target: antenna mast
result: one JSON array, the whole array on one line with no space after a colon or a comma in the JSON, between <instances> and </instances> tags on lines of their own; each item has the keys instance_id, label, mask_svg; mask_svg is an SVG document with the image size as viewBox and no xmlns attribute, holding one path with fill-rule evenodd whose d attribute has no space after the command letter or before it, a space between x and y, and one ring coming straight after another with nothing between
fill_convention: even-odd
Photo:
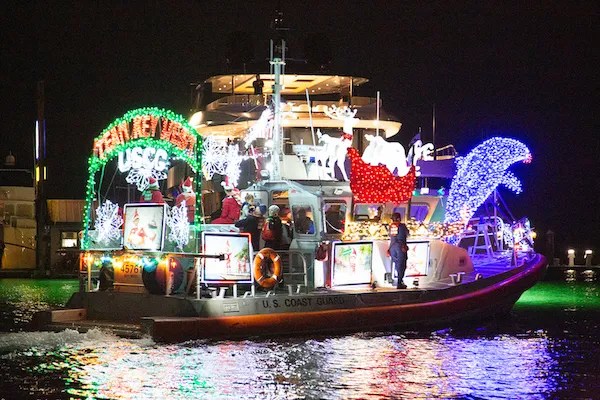
<instances>
[{"instance_id":1,"label":"antenna mast","mask_svg":"<svg viewBox=\"0 0 600 400\"><path fill-rule=\"evenodd\" d=\"M281 165L283 158L283 132L281 124L281 99L282 77L285 72L285 40L281 40L281 57L273 56L272 50L270 63L274 77L274 82L272 90L272 99L274 110L273 144L272 158L271 163L271 180L281 180ZM273 47L273 43L271 40L271 48Z\"/></svg>"}]
</instances>

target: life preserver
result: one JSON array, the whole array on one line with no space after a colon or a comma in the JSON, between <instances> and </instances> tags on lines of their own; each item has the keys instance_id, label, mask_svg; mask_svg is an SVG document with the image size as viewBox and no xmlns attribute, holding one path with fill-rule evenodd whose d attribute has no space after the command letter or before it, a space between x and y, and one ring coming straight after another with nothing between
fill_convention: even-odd
<instances>
[{"instance_id":1,"label":"life preserver","mask_svg":"<svg viewBox=\"0 0 600 400\"><path fill-rule=\"evenodd\" d=\"M262 287L269 289L275 286L275 285L280 279L282 271L281 264L281 258L272 248L264 248L258 252L254 259L253 269L255 281ZM271 271L267 271L266 260L268 257L272 261L273 266Z\"/></svg>"}]
</instances>

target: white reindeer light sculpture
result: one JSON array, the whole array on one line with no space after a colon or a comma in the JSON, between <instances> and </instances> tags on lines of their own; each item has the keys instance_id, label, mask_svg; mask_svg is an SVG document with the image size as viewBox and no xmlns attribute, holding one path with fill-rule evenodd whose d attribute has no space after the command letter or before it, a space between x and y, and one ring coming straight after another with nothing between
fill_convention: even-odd
<instances>
[{"instance_id":1,"label":"white reindeer light sculpture","mask_svg":"<svg viewBox=\"0 0 600 400\"><path fill-rule=\"evenodd\" d=\"M339 168L345 181L349 180L345 167L345 161L347 153L347 148L352 145L353 133L353 128L359 120L355 117L357 110L353 110L347 106L339 107L332 105L325 109L324 112L327 116L333 119L343 121L343 135L338 140L326 134L322 134L318 130L319 141L325 143L326 154L328 155L328 172L331 177L335 179L335 165Z\"/></svg>"}]
</instances>

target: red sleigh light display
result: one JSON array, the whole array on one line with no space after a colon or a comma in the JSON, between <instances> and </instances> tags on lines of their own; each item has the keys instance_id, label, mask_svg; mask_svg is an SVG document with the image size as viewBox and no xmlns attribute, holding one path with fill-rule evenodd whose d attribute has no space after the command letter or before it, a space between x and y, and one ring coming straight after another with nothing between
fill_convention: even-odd
<instances>
[{"instance_id":1,"label":"red sleigh light display","mask_svg":"<svg viewBox=\"0 0 600 400\"><path fill-rule=\"evenodd\" d=\"M364 203L383 203L387 202L398 203L409 200L416 185L416 174L415 167L411 166L409 172L404 176L399 177L392 174L387 167L383 165L373 166L368 164L363 161L357 149L349 146L347 153L351 163L350 187L356 201Z\"/></svg>"}]
</instances>

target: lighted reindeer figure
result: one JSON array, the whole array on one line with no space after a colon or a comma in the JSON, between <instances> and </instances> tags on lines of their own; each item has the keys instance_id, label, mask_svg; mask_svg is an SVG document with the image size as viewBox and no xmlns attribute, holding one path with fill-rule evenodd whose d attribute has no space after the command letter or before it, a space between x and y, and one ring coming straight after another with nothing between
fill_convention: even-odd
<instances>
[{"instance_id":1,"label":"lighted reindeer figure","mask_svg":"<svg viewBox=\"0 0 600 400\"><path fill-rule=\"evenodd\" d=\"M364 137L369 143L362 156L363 161L371 165L376 165L383 164L389 169L391 173L397 176L404 176L409 172L410 166L407 160L405 149L400 143L394 142L387 142L383 137L366 134Z\"/></svg>"},{"instance_id":2,"label":"lighted reindeer figure","mask_svg":"<svg viewBox=\"0 0 600 400\"><path fill-rule=\"evenodd\" d=\"M328 156L328 168L330 176L335 178L335 165L339 168L345 181L349 180L345 167L345 161L348 147L352 146L353 132L353 127L359 121L355 117L357 110L353 110L346 106L340 107L332 105L324 110L324 113L332 119L343 121L343 135L338 139L332 138L331 136L317 132L319 136L319 141L325 143L326 149L326 153Z\"/></svg>"}]
</instances>

